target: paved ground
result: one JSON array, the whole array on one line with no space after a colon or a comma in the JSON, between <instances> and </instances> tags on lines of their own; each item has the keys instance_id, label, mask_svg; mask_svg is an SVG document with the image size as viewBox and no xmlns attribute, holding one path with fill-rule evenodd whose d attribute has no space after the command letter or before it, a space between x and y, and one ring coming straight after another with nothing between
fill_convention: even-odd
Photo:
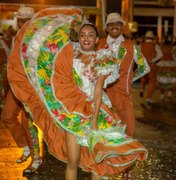
<instances>
[{"instance_id":1,"label":"paved ground","mask_svg":"<svg viewBox=\"0 0 176 180\"><path fill-rule=\"evenodd\" d=\"M136 119L136 137L146 146L149 151L149 155L148 160L142 163L137 163L135 167L132 172L132 179L137 180L176 180L176 96L174 95L172 99L166 99L163 101L159 101L159 92L155 93L155 102L152 109L143 109L140 104L144 102L138 95L139 91L136 87L133 91L133 102L135 111ZM22 150L18 148L12 138L10 133L3 125L0 120L0 180L64 180L64 176L65 164L60 162L48 153L47 149L44 144L45 149L43 153L43 163L39 170L38 174L23 177L22 170L30 163L30 160L22 164L16 164L15 162L17 158L21 155ZM79 170L79 180L90 180L90 175L86 173ZM121 180L121 175L109 177L112 180Z\"/></svg>"}]
</instances>

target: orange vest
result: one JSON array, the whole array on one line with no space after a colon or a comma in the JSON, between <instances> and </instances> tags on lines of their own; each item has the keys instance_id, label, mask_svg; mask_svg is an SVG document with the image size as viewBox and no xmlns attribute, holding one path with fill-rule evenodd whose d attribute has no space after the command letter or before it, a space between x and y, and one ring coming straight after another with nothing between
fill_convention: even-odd
<instances>
[{"instance_id":1,"label":"orange vest","mask_svg":"<svg viewBox=\"0 0 176 180\"><path fill-rule=\"evenodd\" d=\"M101 38L103 39L99 39L97 46L97 49L106 48L107 44L107 38Z\"/></svg>"},{"instance_id":2,"label":"orange vest","mask_svg":"<svg viewBox=\"0 0 176 180\"><path fill-rule=\"evenodd\" d=\"M124 94L130 95L131 88L133 77L133 66L134 62L133 60L134 44L133 42L129 40L125 40L121 45L127 50L126 54L120 66L120 72L119 70L120 75L119 79L112 85L107 89L114 89L114 91L120 91L119 90ZM99 40L98 46L98 49L102 48L106 48L106 38L104 39ZM117 89L118 87L118 90Z\"/></svg>"},{"instance_id":3,"label":"orange vest","mask_svg":"<svg viewBox=\"0 0 176 180\"><path fill-rule=\"evenodd\" d=\"M155 56L156 52L155 53L155 48L156 44L152 42L143 42L141 45L141 51L149 64L153 62L151 62L152 60Z\"/></svg>"},{"instance_id":4,"label":"orange vest","mask_svg":"<svg viewBox=\"0 0 176 180\"><path fill-rule=\"evenodd\" d=\"M171 45L164 45L162 46L163 58L161 59L166 60L173 60L172 54L172 50L173 46Z\"/></svg>"}]
</instances>

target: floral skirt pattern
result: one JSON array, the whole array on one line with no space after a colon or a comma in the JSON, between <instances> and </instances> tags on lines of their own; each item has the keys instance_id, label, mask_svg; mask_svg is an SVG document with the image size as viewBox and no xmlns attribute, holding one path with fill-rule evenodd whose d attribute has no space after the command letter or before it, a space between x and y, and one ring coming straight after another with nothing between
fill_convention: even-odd
<instances>
[{"instance_id":1,"label":"floral skirt pattern","mask_svg":"<svg viewBox=\"0 0 176 180\"><path fill-rule=\"evenodd\" d=\"M90 130L90 123L93 116L87 116L83 113L72 112L68 112L61 101L56 97L53 80L55 64L63 60L62 59L57 60L58 55L62 52L63 48L69 44L68 32L70 32L70 26L74 23L79 23L79 17L74 15L66 17L62 15L55 16L49 16L41 18L34 18L30 24L26 29L25 33L21 41L20 48L21 62L16 58L16 66L20 66L24 71L24 75L21 77L22 71L18 72L18 69L14 71L14 62L9 63L9 73L15 73L16 77L15 81L13 77L9 78L13 87L14 92L18 93L18 98L27 106L36 124L42 131L50 152L56 157L62 161L67 162L67 150L66 145L65 132L70 132L76 137L77 143L81 145L81 154L79 166L85 171L92 172L101 176L107 176L111 174L118 173L123 171L130 166L134 164L137 160L142 161L147 158L148 153L145 147L138 141L126 135L125 130L125 126L121 125L118 116L104 105L101 108L98 118L98 125L99 131ZM63 72L66 68L67 64L72 62L68 61L64 65ZM26 98L20 95L24 93L30 98ZM64 89L68 89L75 88L70 86ZM22 90L24 86L26 90ZM86 102L86 97L84 102Z\"/></svg>"}]
</instances>

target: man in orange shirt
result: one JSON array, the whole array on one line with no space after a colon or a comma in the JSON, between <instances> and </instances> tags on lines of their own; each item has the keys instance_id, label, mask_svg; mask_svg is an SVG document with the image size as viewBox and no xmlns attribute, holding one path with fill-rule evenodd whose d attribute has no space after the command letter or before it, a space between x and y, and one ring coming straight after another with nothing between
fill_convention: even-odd
<instances>
[{"instance_id":1,"label":"man in orange shirt","mask_svg":"<svg viewBox=\"0 0 176 180\"><path fill-rule=\"evenodd\" d=\"M120 76L118 80L106 89L106 91L110 99L113 108L117 113L122 121L122 123L127 125L127 134L134 137L135 127L135 120L132 103L131 96L132 85L133 81L134 81L148 73L150 69L144 57L141 53L139 49L133 42L129 40L125 40L122 34L125 23L120 14L116 13L111 13L107 16L106 25L106 29L108 33L107 37L99 40L98 45L98 49L103 48L110 48L116 53L117 51L120 52L118 56L122 56L120 66ZM132 176L128 170L124 173L123 178L126 179L130 178ZM133 71L134 67L133 68L135 62L137 67L134 75ZM122 51L118 51L119 47L122 47Z\"/></svg>"},{"instance_id":2,"label":"man in orange shirt","mask_svg":"<svg viewBox=\"0 0 176 180\"><path fill-rule=\"evenodd\" d=\"M32 173L36 171L41 164L41 160L40 156L39 147L38 133L37 129L33 123L33 121L28 113L25 111L22 103L16 99L11 89L10 89L7 95L4 106L2 110L1 117L1 119L6 127L9 129L18 147L23 148L23 153L21 157L15 162L20 163L21 163L27 160L30 155L31 157L31 164L22 172L27 173ZM32 8L28 7L20 7L17 14L16 13L18 28L20 29L26 21L28 21L34 14L34 12ZM21 111L21 122L19 122L19 115Z\"/></svg>"},{"instance_id":3,"label":"man in orange shirt","mask_svg":"<svg viewBox=\"0 0 176 180\"><path fill-rule=\"evenodd\" d=\"M159 45L155 42L154 41L155 36L154 35L152 31L147 31L145 35L145 41L141 43L141 50L145 57L150 67L151 71L147 75L142 78L141 79L141 89L140 96L143 97L143 96L145 97L147 104L147 105L151 105L152 101L152 96L155 90L156 90L157 80L157 67L156 63L160 61L163 55L162 51ZM146 92L145 96L144 96L145 85L147 84Z\"/></svg>"},{"instance_id":4,"label":"man in orange shirt","mask_svg":"<svg viewBox=\"0 0 176 180\"><path fill-rule=\"evenodd\" d=\"M120 65L120 75L119 79L106 90L109 97L111 101L112 105L119 115L123 123L127 125L127 134L131 136L134 136L135 123L133 110L131 98L131 88L133 81L134 81L143 76L149 72L149 67L145 59L138 48L134 44L133 42L129 40L125 40L125 39L122 34L123 28L125 24L125 23L120 14L116 13L112 13L107 16L106 27L106 29L108 33L107 37L103 39L100 39L98 45L98 49L101 48L110 48L114 51L120 46L124 47L125 52L124 56ZM137 66L135 78L133 75L133 66L135 62Z\"/></svg>"},{"instance_id":5,"label":"man in orange shirt","mask_svg":"<svg viewBox=\"0 0 176 180\"><path fill-rule=\"evenodd\" d=\"M10 50L9 49L7 45L7 43L4 37L4 35L1 31L0 34L0 110L1 112L5 99L5 98L7 94L9 87L7 79L7 60L9 53Z\"/></svg>"}]
</instances>

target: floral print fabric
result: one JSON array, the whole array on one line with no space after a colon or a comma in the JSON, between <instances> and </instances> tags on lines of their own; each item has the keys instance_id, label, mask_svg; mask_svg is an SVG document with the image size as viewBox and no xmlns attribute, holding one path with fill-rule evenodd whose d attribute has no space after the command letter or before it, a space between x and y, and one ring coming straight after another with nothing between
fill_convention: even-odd
<instances>
[{"instance_id":1,"label":"floral print fabric","mask_svg":"<svg viewBox=\"0 0 176 180\"><path fill-rule=\"evenodd\" d=\"M56 57L61 53L63 48L67 46L70 42L68 35L73 24L80 23L80 17L75 15L65 17L62 19L59 14L58 16L35 19L32 21L24 36L21 46L22 51L21 60L27 76L33 87L39 95L42 102L44 103L47 110L58 128L70 132L75 135L78 143L82 146L86 147L92 152L97 143L103 144L108 147L118 147L122 145L138 141L129 137L125 133L125 126L121 125L117 115L112 112L110 112L107 106L112 107L109 100L105 93L103 93L103 105L100 110L98 118L98 131L92 131L90 128L91 119L93 118L93 114L89 116L75 112L68 112L61 100L57 98L54 90L53 77ZM97 75L108 75L106 85L115 81L118 77L118 63L122 60L125 53L125 49L119 46L119 55L114 59L112 54L106 54L103 50L93 54L90 64L86 67L75 56L73 62L72 75L74 82L85 96L86 97L85 101L92 103L92 109L93 107L92 99L93 97L93 88L96 82ZM126 154L141 151L147 153L146 149L142 147L138 149L135 148ZM95 68L96 74L92 73L92 69L95 62ZM98 153L96 157L98 163L101 159ZM113 76L113 72L116 67L116 75ZM74 45L72 45L75 52L76 52ZM68 17L68 21L64 20ZM105 154L103 158L107 158ZM130 162L126 164L132 163Z\"/></svg>"}]
</instances>

